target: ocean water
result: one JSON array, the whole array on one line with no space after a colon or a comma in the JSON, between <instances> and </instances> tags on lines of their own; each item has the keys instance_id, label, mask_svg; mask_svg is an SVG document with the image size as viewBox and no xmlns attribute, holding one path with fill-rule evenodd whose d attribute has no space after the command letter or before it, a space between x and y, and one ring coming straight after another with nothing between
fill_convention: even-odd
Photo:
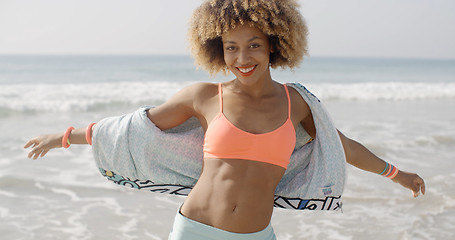
<instances>
[{"instance_id":1,"label":"ocean water","mask_svg":"<svg viewBox=\"0 0 455 240\"><path fill-rule=\"evenodd\" d=\"M22 147L27 140L39 134L62 132L70 125L81 127L105 117L128 113L145 104L160 104L181 88L198 81L227 81L233 76L219 76L212 78L201 70L196 70L190 57L182 56L0 56L0 239L167 239L176 211L185 198L154 193L142 192L118 186L107 181L99 174L94 164L90 147L74 145L67 149L57 149L48 153L45 158L34 161L26 158L28 151ZM409 191L387 179L349 166L344 199L343 212L304 212L275 209L272 221L278 239L455 239L455 98L455 60L384 59L312 57L305 60L300 68L293 71L273 70L272 77L280 82L300 82L322 100L338 128L348 136L359 141L376 154L406 171L416 172L426 180L427 194L414 199Z\"/></svg>"}]
</instances>

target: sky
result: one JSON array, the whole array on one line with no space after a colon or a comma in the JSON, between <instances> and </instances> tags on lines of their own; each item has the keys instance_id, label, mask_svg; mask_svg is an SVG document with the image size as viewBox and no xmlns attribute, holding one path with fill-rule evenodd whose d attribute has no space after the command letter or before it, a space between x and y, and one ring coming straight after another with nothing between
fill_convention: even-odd
<instances>
[{"instance_id":1,"label":"sky","mask_svg":"<svg viewBox=\"0 0 455 240\"><path fill-rule=\"evenodd\" d=\"M203 0L38 0L0 0L0 54L44 54L48 55L87 54L190 54L186 40L188 22L194 10ZM309 27L309 50L310 56L404 58L432 58L455 59L455 1L450 0L298 0L301 6L300 10Z\"/></svg>"}]
</instances>

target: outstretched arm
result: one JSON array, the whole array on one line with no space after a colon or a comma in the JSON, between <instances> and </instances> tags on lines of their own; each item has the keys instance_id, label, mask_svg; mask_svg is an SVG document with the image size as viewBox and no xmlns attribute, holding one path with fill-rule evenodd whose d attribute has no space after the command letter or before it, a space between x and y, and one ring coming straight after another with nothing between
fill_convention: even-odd
<instances>
[{"instance_id":1,"label":"outstretched arm","mask_svg":"<svg viewBox=\"0 0 455 240\"><path fill-rule=\"evenodd\" d=\"M388 164L383 160L378 157L371 152L365 147L359 143L345 136L339 131L338 131L345 153L347 162L352 165L363 170L379 174L387 168ZM424 181L421 177L414 173L406 172L402 171L398 171L397 175L391 179L404 187L412 190L414 197L417 197L421 191L425 195L425 185Z\"/></svg>"},{"instance_id":2,"label":"outstretched arm","mask_svg":"<svg viewBox=\"0 0 455 240\"><path fill-rule=\"evenodd\" d=\"M365 147L359 143L347 137L338 130L338 133L342 143L346 157L347 162L352 165L363 170L378 174L386 175L394 181L409 189L413 192L414 197L418 196L421 191L425 195L425 184L423 179L419 176L417 174L403 171L394 172L388 163L376 156ZM290 94L292 98L292 106L297 110L291 115L298 119L305 130L312 138L316 138L316 129L311 111L307 103L306 103L298 92L291 88Z\"/></svg>"},{"instance_id":3,"label":"outstretched arm","mask_svg":"<svg viewBox=\"0 0 455 240\"><path fill-rule=\"evenodd\" d=\"M44 157L51 149L56 148L60 148L64 145L62 143L65 133L58 133L56 134L51 134L41 135L30 140L24 145L24 149L25 148L31 147L31 150L28 155L28 158L36 159L39 157ZM90 125L89 133L86 128L79 128L71 131L67 138L71 144L88 144L87 139L87 133L91 138L91 134L93 126L94 125Z\"/></svg>"},{"instance_id":4,"label":"outstretched arm","mask_svg":"<svg viewBox=\"0 0 455 240\"><path fill-rule=\"evenodd\" d=\"M205 99L207 94L205 90L214 88L215 91L208 91L216 94L216 85L205 83L197 83L184 88L163 104L155 108L150 109L146 114L149 118L156 126L162 130L168 129L179 125L191 117L194 116L201 118L201 116L195 108L196 107L202 105L201 102L206 102ZM69 132L68 131L66 137L64 133L41 135L30 140L25 144L24 148L32 147L27 157L34 159L45 156L52 148L59 148L66 145L67 138L71 144L87 144L91 139L92 127L90 127L75 129Z\"/></svg>"}]
</instances>

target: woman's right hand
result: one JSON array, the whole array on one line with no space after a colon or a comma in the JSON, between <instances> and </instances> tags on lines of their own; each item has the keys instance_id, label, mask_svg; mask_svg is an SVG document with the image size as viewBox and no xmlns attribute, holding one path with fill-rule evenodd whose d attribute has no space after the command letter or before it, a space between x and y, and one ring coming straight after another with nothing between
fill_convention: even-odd
<instances>
[{"instance_id":1,"label":"woman's right hand","mask_svg":"<svg viewBox=\"0 0 455 240\"><path fill-rule=\"evenodd\" d=\"M50 150L54 148L58 148L62 147L62 141L63 135L61 134L50 134L46 135L42 135L34 138L28 141L24 146L24 148L27 148L31 146L31 150L28 155L28 158L36 159L39 157L44 157L47 153Z\"/></svg>"}]
</instances>

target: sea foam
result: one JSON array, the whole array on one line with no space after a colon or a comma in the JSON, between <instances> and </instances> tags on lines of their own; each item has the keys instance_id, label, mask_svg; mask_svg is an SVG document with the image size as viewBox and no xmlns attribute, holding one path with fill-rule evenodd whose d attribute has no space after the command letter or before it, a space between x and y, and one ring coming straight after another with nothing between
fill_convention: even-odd
<instances>
[{"instance_id":1,"label":"sea foam","mask_svg":"<svg viewBox=\"0 0 455 240\"><path fill-rule=\"evenodd\" d=\"M164 82L154 81L152 82L125 82L103 83L61 84L10 84L2 85L0 91L0 116L13 112L43 111L48 112L62 112L75 111L80 112L101 110L115 107L146 104L155 105L163 102L185 86L192 84L194 82ZM397 82L368 82L364 83L348 83L344 84L330 83L312 83L306 84L307 88L323 101L380 101L384 100L393 101L439 99L455 99L455 83L419 83Z\"/></svg>"}]
</instances>

